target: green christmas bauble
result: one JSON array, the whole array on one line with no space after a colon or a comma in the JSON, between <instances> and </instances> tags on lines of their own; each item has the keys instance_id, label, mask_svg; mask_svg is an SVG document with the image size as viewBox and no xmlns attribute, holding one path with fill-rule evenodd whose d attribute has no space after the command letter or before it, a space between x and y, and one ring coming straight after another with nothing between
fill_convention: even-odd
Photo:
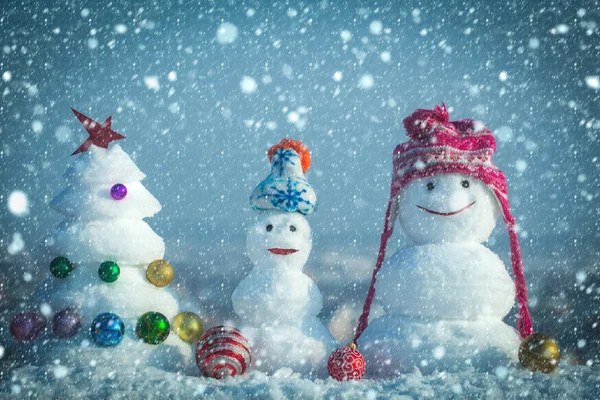
<instances>
[{"instance_id":1,"label":"green christmas bauble","mask_svg":"<svg viewBox=\"0 0 600 400\"><path fill-rule=\"evenodd\" d=\"M104 261L100 266L98 272L100 279L105 282L110 283L115 282L119 278L120 272L120 268L115 262L111 261Z\"/></svg>"},{"instance_id":2,"label":"green christmas bauble","mask_svg":"<svg viewBox=\"0 0 600 400\"><path fill-rule=\"evenodd\" d=\"M63 279L67 277L75 268L74 264L64 257L59 256L54 259L50 264L50 273L57 278Z\"/></svg>"},{"instance_id":3,"label":"green christmas bauble","mask_svg":"<svg viewBox=\"0 0 600 400\"><path fill-rule=\"evenodd\" d=\"M145 342L149 344L159 344L166 340L170 332L170 324L166 316L158 312L147 312L138 319L136 330L137 335Z\"/></svg>"}]
</instances>

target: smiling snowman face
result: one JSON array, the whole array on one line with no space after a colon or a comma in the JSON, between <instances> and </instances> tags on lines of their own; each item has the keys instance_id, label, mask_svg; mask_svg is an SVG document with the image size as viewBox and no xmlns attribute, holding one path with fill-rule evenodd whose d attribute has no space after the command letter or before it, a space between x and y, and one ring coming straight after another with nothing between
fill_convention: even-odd
<instances>
[{"instance_id":1,"label":"smiling snowman face","mask_svg":"<svg viewBox=\"0 0 600 400\"><path fill-rule=\"evenodd\" d=\"M247 237L247 249L250 260L258 267L288 268L301 270L308 259L312 246L311 229L306 219L301 214L293 212L269 211L259 215L256 222L250 227Z\"/></svg>"},{"instance_id":2,"label":"smiling snowman face","mask_svg":"<svg viewBox=\"0 0 600 400\"><path fill-rule=\"evenodd\" d=\"M500 212L499 205L492 191L482 182L469 176L457 174L444 174L412 181L403 188L399 196L399 220L403 230L417 245L448 242L461 243L481 243L487 240L494 228Z\"/></svg>"}]
</instances>

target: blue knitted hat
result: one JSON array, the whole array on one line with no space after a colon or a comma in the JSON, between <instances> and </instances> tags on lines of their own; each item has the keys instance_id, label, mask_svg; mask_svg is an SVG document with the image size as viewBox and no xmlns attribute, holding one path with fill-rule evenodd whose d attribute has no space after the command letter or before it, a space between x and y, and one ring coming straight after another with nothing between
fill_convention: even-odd
<instances>
[{"instance_id":1,"label":"blue knitted hat","mask_svg":"<svg viewBox=\"0 0 600 400\"><path fill-rule=\"evenodd\" d=\"M270 174L255 188L250 197L250 202L253 209L257 211L278 210L289 212L299 212L304 215L308 215L314 212L317 206L316 194L304 176L304 172L310 164L310 156L306 147L300 142L284 139L280 143L272 147L269 152L272 165ZM304 156L302 160L298 152Z\"/></svg>"}]
</instances>

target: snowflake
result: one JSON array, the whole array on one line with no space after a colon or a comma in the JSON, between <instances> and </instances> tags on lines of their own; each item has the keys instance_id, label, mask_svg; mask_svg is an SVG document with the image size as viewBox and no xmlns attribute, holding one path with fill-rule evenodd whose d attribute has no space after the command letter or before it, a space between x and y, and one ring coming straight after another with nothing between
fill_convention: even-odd
<instances>
[{"instance_id":1,"label":"snowflake","mask_svg":"<svg viewBox=\"0 0 600 400\"><path fill-rule=\"evenodd\" d=\"M297 161L299 160L299 156L294 150L290 149L278 148L273 156L273 167L272 165L273 170L277 170L279 175L283 175L285 168L286 163L295 166Z\"/></svg>"},{"instance_id":2,"label":"snowflake","mask_svg":"<svg viewBox=\"0 0 600 400\"><path fill-rule=\"evenodd\" d=\"M272 205L277 208L289 211L295 211L299 209L298 205L305 204L310 208L314 206L310 201L305 199L303 195L308 192L306 188L298 190L299 181L287 177L287 182L286 189L282 190L277 188L277 185L271 185L272 193L267 195Z\"/></svg>"}]
</instances>

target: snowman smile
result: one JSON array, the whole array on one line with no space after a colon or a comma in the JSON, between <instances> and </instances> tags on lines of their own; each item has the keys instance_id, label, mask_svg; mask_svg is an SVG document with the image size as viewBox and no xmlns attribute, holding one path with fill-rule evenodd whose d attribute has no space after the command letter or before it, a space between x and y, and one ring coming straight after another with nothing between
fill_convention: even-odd
<instances>
[{"instance_id":1,"label":"snowman smile","mask_svg":"<svg viewBox=\"0 0 600 400\"><path fill-rule=\"evenodd\" d=\"M289 255L298 252L298 250L296 249L275 248L274 248L269 248L268 251L274 254L281 255Z\"/></svg>"},{"instance_id":2,"label":"snowman smile","mask_svg":"<svg viewBox=\"0 0 600 400\"><path fill-rule=\"evenodd\" d=\"M448 212L442 212L431 210L427 208L417 205L418 208L427 212L435 215L446 216L450 216L455 215L464 211L474 205L476 201L473 201L473 202L462 208L456 211Z\"/></svg>"}]
</instances>

